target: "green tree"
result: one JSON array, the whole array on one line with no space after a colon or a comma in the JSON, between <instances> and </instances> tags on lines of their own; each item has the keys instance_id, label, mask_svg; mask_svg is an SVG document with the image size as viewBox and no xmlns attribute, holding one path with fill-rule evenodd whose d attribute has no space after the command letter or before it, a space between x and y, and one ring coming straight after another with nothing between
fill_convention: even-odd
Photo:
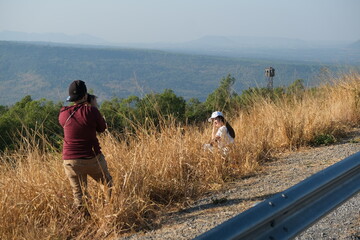
<instances>
[{"instance_id":1,"label":"green tree","mask_svg":"<svg viewBox=\"0 0 360 240\"><path fill-rule=\"evenodd\" d=\"M100 110L106 119L108 126L110 130L115 130L121 132L123 132L125 128L128 128L132 126L132 122L137 122L137 106L140 99L135 96L130 96L126 99L113 98L111 101L104 101L101 106Z\"/></svg>"},{"instance_id":2,"label":"green tree","mask_svg":"<svg viewBox=\"0 0 360 240\"><path fill-rule=\"evenodd\" d=\"M167 116L172 116L179 120L180 121L184 120L186 104L186 101L181 97L176 96L176 95L173 91L169 89L165 89L163 93L161 94L157 94L156 97L156 102L160 111L160 113L164 116L169 117Z\"/></svg>"},{"instance_id":3,"label":"green tree","mask_svg":"<svg viewBox=\"0 0 360 240\"><path fill-rule=\"evenodd\" d=\"M236 80L236 79L229 74L228 73L227 77L221 79L220 84L220 86L212 93L207 97L205 104L207 109L211 111L217 110L224 111L228 110L231 108L231 104L236 96L237 94L233 91L232 87Z\"/></svg>"},{"instance_id":4,"label":"green tree","mask_svg":"<svg viewBox=\"0 0 360 240\"><path fill-rule=\"evenodd\" d=\"M265 88L250 88L246 90L243 91L241 95L236 96L236 101L237 105L241 108L246 108L250 107L256 102L262 99L267 99L271 101L275 101L278 99L283 97L285 90L283 87L278 87L273 89Z\"/></svg>"},{"instance_id":5,"label":"green tree","mask_svg":"<svg viewBox=\"0 0 360 240\"><path fill-rule=\"evenodd\" d=\"M174 92L169 89L165 89L163 93L159 94L147 94L144 98L139 101L137 105L137 109L138 115L141 120L145 122L150 120L150 122L156 125L160 123L160 120L165 120L169 118L169 117L173 117L179 121L183 121L185 118L185 113L186 101L181 97L176 96Z\"/></svg>"},{"instance_id":6,"label":"green tree","mask_svg":"<svg viewBox=\"0 0 360 240\"><path fill-rule=\"evenodd\" d=\"M0 115L0 130L1 134L0 145L0 150L4 150L6 148L13 148L15 143L20 139L19 132L25 130L29 131L28 134L33 134L36 132L45 136L54 146L59 147L59 137L62 131L60 126L58 123L58 113L62 105L59 103L55 104L51 101L47 101L46 99L42 99L35 101L28 95L12 106L8 108L9 109Z\"/></svg>"},{"instance_id":7,"label":"green tree","mask_svg":"<svg viewBox=\"0 0 360 240\"><path fill-rule=\"evenodd\" d=\"M121 99L115 98L110 101L105 101L101 106L101 111L105 117L108 124L109 128L122 132L126 129L131 130L138 125L146 126L147 124L154 125L152 124L158 125L161 120L165 120L172 116L179 121L185 121L185 113L186 101L181 97L176 96L174 92L169 89L165 89L163 93L153 93L145 95L145 97L141 99L135 96L131 96L126 99Z\"/></svg>"},{"instance_id":8,"label":"green tree","mask_svg":"<svg viewBox=\"0 0 360 240\"><path fill-rule=\"evenodd\" d=\"M296 80L292 83L292 84L288 86L287 91L288 94L293 95L299 96L303 94L302 93L305 91L304 80L302 79L298 79Z\"/></svg>"},{"instance_id":9,"label":"green tree","mask_svg":"<svg viewBox=\"0 0 360 240\"><path fill-rule=\"evenodd\" d=\"M192 98L188 100L186 104L186 111L185 116L188 122L191 123L195 123L202 122L207 119L211 112L211 110L207 110L205 105L206 104L199 101L199 100L195 98Z\"/></svg>"}]
</instances>

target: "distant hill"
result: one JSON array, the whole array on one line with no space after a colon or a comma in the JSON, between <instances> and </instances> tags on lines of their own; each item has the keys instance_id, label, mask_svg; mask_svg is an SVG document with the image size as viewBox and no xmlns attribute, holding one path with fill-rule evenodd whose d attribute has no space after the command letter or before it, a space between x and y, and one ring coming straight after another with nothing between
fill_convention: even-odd
<instances>
[{"instance_id":1,"label":"distant hill","mask_svg":"<svg viewBox=\"0 0 360 240\"><path fill-rule=\"evenodd\" d=\"M345 64L360 65L360 49L356 43L352 43L348 41L341 42L327 41L312 42L298 39L279 37L264 37L242 36L205 36L191 41L176 43L159 42L153 43L119 43L109 42L101 38L85 34L71 35L60 33L29 33L9 31L2 31L0 34L0 41L15 41L38 42L45 42L51 44L71 44L86 45L89 47L107 46L127 48L147 49L151 49L177 53L194 54L243 58L275 60L286 61L301 61L316 62L326 64Z\"/></svg>"},{"instance_id":2,"label":"distant hill","mask_svg":"<svg viewBox=\"0 0 360 240\"><path fill-rule=\"evenodd\" d=\"M349 64L360 65L360 50L355 48L349 48L349 42L333 42L329 41L313 42L308 42L300 39L296 39L276 37L257 37L235 36L206 36L195 40L181 43L156 43L148 44L144 43L122 44L122 46L141 48L148 48L182 53L201 54L241 58L264 59L270 60L293 61L303 61L316 62L328 64Z\"/></svg>"},{"instance_id":3,"label":"distant hill","mask_svg":"<svg viewBox=\"0 0 360 240\"><path fill-rule=\"evenodd\" d=\"M7 41L18 41L41 42L61 43L74 44L83 44L104 45L108 45L108 42L100 38L85 34L71 35L60 33L29 33L10 31L2 31L0 34L0 40Z\"/></svg>"},{"instance_id":4,"label":"distant hill","mask_svg":"<svg viewBox=\"0 0 360 240\"><path fill-rule=\"evenodd\" d=\"M260 49L269 48L305 48L310 47L310 44L305 41L297 39L282 38L278 37L279 38L271 37L258 37L236 36L229 37L217 36L206 36L201 38L187 43L190 46L195 46L203 48L211 47L220 48L229 48L233 49L250 48L262 48Z\"/></svg>"},{"instance_id":5,"label":"distant hill","mask_svg":"<svg viewBox=\"0 0 360 240\"><path fill-rule=\"evenodd\" d=\"M359 40L355 42L348 46L350 47L348 48L360 50L360 40Z\"/></svg>"},{"instance_id":6,"label":"distant hill","mask_svg":"<svg viewBox=\"0 0 360 240\"><path fill-rule=\"evenodd\" d=\"M78 79L86 80L88 86L102 100L114 97L127 97L131 95L139 96L151 92L161 92L166 88L174 90L176 94L185 98L197 98L203 101L219 85L219 81L228 74L232 74L237 79L234 90L240 94L242 90L257 86L266 86L266 81L264 75L264 68L271 66L276 69L276 76L274 80L274 86L287 85L299 78L304 79L306 84L315 85L318 80L317 76L325 66L336 71L338 66L327 66L323 64L261 60L251 60L200 55L175 54L163 51L127 49L123 48L70 45L61 44L0 41L0 105L12 104L19 100L26 95L31 95L34 99L45 98L56 101L63 101L67 96L67 88L71 81Z\"/></svg>"}]
</instances>

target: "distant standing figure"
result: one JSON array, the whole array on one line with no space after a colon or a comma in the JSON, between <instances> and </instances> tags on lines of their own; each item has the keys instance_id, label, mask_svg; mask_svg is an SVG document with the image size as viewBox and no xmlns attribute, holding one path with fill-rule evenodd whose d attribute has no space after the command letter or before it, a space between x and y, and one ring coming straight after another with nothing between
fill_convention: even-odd
<instances>
[{"instance_id":1,"label":"distant standing figure","mask_svg":"<svg viewBox=\"0 0 360 240\"><path fill-rule=\"evenodd\" d=\"M98 182L108 186L108 196L111 196L112 178L109 172L106 161L102 153L96 133L104 132L107 126L105 121L97 107L96 97L87 93L86 83L81 80L76 80L71 83L69 87L69 96L67 101L74 102L74 105L62 107L59 114L59 122L64 130L63 150L62 155L65 172L70 182L72 188L74 199L74 204L85 216L89 217L90 215L84 204L84 194L87 195L87 177L88 175Z\"/></svg>"},{"instance_id":2,"label":"distant standing figure","mask_svg":"<svg viewBox=\"0 0 360 240\"><path fill-rule=\"evenodd\" d=\"M221 148L225 154L228 150L227 146L228 146L233 143L234 143L235 133L234 129L231 126L225 119L223 114L219 111L214 111L208 121L213 123L212 124L212 135L210 143L205 145L204 147L209 149L212 150L214 146L217 146L220 150Z\"/></svg>"}]
</instances>

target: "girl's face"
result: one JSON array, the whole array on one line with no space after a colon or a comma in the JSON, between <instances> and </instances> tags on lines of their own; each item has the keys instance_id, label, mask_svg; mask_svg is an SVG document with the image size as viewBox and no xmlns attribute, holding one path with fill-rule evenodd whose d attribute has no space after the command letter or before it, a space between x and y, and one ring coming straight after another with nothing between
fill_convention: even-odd
<instances>
[{"instance_id":1,"label":"girl's face","mask_svg":"<svg viewBox=\"0 0 360 240\"><path fill-rule=\"evenodd\" d=\"M219 118L215 118L213 123L216 127L220 127L224 124L223 123Z\"/></svg>"}]
</instances>

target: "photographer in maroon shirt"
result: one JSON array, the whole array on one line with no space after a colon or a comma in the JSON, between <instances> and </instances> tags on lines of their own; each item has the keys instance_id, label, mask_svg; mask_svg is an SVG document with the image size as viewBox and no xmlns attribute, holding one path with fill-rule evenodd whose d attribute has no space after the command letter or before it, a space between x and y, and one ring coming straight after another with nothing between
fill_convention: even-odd
<instances>
[{"instance_id":1,"label":"photographer in maroon shirt","mask_svg":"<svg viewBox=\"0 0 360 240\"><path fill-rule=\"evenodd\" d=\"M67 100L74 103L72 106L65 106L60 110L59 119L59 124L64 128L63 156L65 172L70 182L74 197L75 206L85 214L85 216L91 216L85 206L84 201L88 197L87 190L87 177L88 175L98 182L102 183L105 187L107 191L107 197L111 196L112 178L109 172L106 161L100 147L96 134L106 131L106 123L98 109L96 97L87 93L87 88L84 81L80 80L74 80L69 87L69 96Z\"/></svg>"}]
</instances>

